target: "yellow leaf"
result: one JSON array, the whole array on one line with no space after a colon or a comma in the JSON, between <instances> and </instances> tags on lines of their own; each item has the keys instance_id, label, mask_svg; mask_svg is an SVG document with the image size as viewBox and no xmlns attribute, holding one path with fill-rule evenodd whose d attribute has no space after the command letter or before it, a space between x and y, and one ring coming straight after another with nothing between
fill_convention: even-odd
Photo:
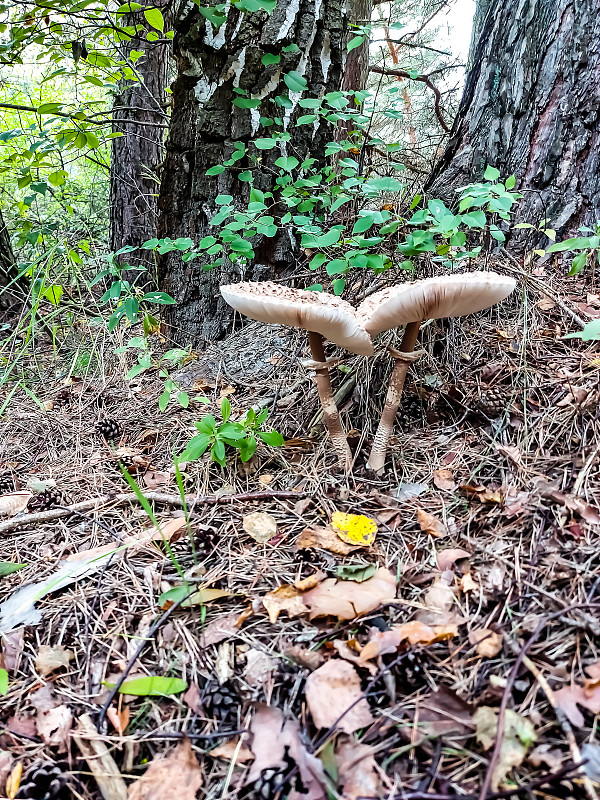
<instances>
[{"instance_id":1,"label":"yellow leaf","mask_svg":"<svg viewBox=\"0 0 600 800\"><path fill-rule=\"evenodd\" d=\"M11 800L15 798L20 786L22 771L22 765L20 762L15 765L6 781L6 788L5 786L6 796Z\"/></svg>"},{"instance_id":2,"label":"yellow leaf","mask_svg":"<svg viewBox=\"0 0 600 800\"><path fill-rule=\"evenodd\" d=\"M355 545L367 546L374 543L377 530L377 525L373 519L364 515L352 514L337 511L332 514L332 525L339 537L344 541L350 544Z\"/></svg>"}]
</instances>

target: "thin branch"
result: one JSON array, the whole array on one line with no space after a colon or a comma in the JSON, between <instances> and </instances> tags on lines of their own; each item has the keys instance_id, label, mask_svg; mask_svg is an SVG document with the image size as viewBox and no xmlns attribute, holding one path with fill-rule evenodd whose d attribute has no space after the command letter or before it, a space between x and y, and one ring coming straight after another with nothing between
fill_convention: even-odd
<instances>
[{"instance_id":1,"label":"thin branch","mask_svg":"<svg viewBox=\"0 0 600 800\"><path fill-rule=\"evenodd\" d=\"M372 66L369 71L379 74L401 78L406 78L422 82L434 93L435 99L434 103L435 113L441 126L446 133L450 133L450 129L446 123L441 113L440 105L441 99L441 95L438 89L432 82L428 76L424 75L419 75L413 78L406 70L384 68Z\"/></svg>"},{"instance_id":2,"label":"thin branch","mask_svg":"<svg viewBox=\"0 0 600 800\"><path fill-rule=\"evenodd\" d=\"M115 119L111 118L103 120L96 120L91 117L86 117L83 119L76 119L74 115L65 112L55 111L45 112L53 116L58 116L64 118L71 119L76 122L87 122L87 123L100 126L114 123L117 124L131 124L167 129L170 127L161 123L146 122L130 119ZM36 107L17 104L5 103L0 102L0 108L4 108L12 110L31 112L41 115Z\"/></svg>"}]
</instances>

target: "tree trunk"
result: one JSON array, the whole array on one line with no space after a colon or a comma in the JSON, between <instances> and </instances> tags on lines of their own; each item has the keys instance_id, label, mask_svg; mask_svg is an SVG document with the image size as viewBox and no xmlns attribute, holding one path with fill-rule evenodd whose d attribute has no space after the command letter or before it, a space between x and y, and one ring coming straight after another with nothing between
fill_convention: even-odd
<instances>
[{"instance_id":1,"label":"tree trunk","mask_svg":"<svg viewBox=\"0 0 600 800\"><path fill-rule=\"evenodd\" d=\"M21 304L24 302L26 295L24 287L14 281L17 274L17 270L9 233L7 229L1 211L0 213L0 310L5 310Z\"/></svg>"},{"instance_id":2,"label":"tree trunk","mask_svg":"<svg viewBox=\"0 0 600 800\"><path fill-rule=\"evenodd\" d=\"M158 222L158 195L160 183L158 173L164 152L163 144L167 117L164 107L169 65L170 43L153 43L136 38L121 44L122 56L129 61L133 50L143 50L144 54L134 63L139 82L123 81L121 91L115 98L113 106L113 131L124 134L112 140L110 183L110 247L114 252L126 245L140 246L144 242L157 236ZM121 260L126 263L145 266L151 274L134 271L125 275L128 279L142 285L155 277L154 256L151 251L142 250L125 254ZM123 24L140 24L139 14L128 14Z\"/></svg>"},{"instance_id":3,"label":"tree trunk","mask_svg":"<svg viewBox=\"0 0 600 800\"><path fill-rule=\"evenodd\" d=\"M167 153L159 203L161 236L190 237L195 243L214 232L209 223L216 210L215 197L225 194L233 196L239 208L246 208L250 185L237 179L238 173L253 167L253 185L264 192L274 190L275 159L292 152L301 161L309 155L319 160L324 158L324 145L333 138L332 125L324 121L295 127L297 117L308 112L297 105L301 95L288 90L282 76L294 70L306 79L308 86L302 97L321 97L324 93L340 89L344 72L347 28L343 0L279 0L272 15L264 12L242 13L231 7L225 23L216 31L194 6L176 25L174 47L179 73L173 88L172 124L166 146ZM231 326L234 311L220 298L219 285L236 280L270 279L296 266L298 255L297 244L285 229L272 238L258 236L252 241L256 257L242 268L226 260L223 265L210 271L210 257L199 258L183 263L178 252L169 253L159 261L159 285L178 301L166 309L173 337L180 342L220 339ZM291 136L290 141L270 150L257 150L251 142L270 135L273 129L265 120L280 118ZM245 156L217 177L206 176L206 170L231 158L237 142L247 147ZM242 108L232 103L236 97L261 100L260 108ZM283 108L274 101L277 96L290 97L292 108ZM263 65L261 58L270 53L277 62ZM277 220L285 210L270 211Z\"/></svg>"},{"instance_id":4,"label":"tree trunk","mask_svg":"<svg viewBox=\"0 0 600 800\"><path fill-rule=\"evenodd\" d=\"M487 164L497 167L503 177L515 174L518 187L525 195L515 216L518 220L536 224L545 217L561 239L576 234L579 226L592 224L600 219L600 97L598 86L600 71L600 16L596 0L478 0L470 62L463 96L446 151L434 169L426 187L430 196L448 197L452 189L481 178Z\"/></svg>"}]
</instances>

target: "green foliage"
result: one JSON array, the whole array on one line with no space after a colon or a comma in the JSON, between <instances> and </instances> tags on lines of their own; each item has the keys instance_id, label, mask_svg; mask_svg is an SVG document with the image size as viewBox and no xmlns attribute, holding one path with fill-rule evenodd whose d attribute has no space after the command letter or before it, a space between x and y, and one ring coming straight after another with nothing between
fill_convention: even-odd
<instances>
[{"instance_id":1,"label":"green foliage","mask_svg":"<svg viewBox=\"0 0 600 800\"><path fill-rule=\"evenodd\" d=\"M184 680L177 678L172 678L161 676L143 676L143 677L127 679L121 685L117 691L121 694L125 694L137 696L153 696L166 697L174 694L178 694L186 690L188 685ZM114 688L114 683L103 682L103 685L110 689Z\"/></svg>"},{"instance_id":2,"label":"green foliage","mask_svg":"<svg viewBox=\"0 0 600 800\"><path fill-rule=\"evenodd\" d=\"M231 421L231 406L228 398L222 398L221 409L222 423L218 424L212 415L207 415L195 424L199 433L191 439L185 449L178 458L179 461L194 461L203 456L208 449L211 455L211 460L224 467L226 463L226 447L228 446L238 450L242 462L248 461L255 453L259 440L270 446L276 447L284 444L284 438L276 431L263 431L262 427L268 416L268 410L262 410L258 414L252 409L248 410L243 418L237 421Z\"/></svg>"},{"instance_id":3,"label":"green foliage","mask_svg":"<svg viewBox=\"0 0 600 800\"><path fill-rule=\"evenodd\" d=\"M585 327L582 331L568 334L563 338L581 339L583 341L600 341L600 319L593 319L586 323Z\"/></svg>"},{"instance_id":4,"label":"green foliage","mask_svg":"<svg viewBox=\"0 0 600 800\"><path fill-rule=\"evenodd\" d=\"M26 564L21 564L10 562L5 562L1 561L0 564L0 577L4 577L19 571L27 566Z\"/></svg>"},{"instance_id":5,"label":"green foliage","mask_svg":"<svg viewBox=\"0 0 600 800\"><path fill-rule=\"evenodd\" d=\"M8 673L6 669L0 667L0 696L5 696L8 692Z\"/></svg>"}]
</instances>

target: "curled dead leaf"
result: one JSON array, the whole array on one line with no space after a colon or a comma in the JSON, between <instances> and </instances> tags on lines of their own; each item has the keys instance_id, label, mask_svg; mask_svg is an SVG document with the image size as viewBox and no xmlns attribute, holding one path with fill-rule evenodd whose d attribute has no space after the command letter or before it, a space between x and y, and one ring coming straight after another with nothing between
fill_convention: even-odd
<instances>
[{"instance_id":1,"label":"curled dead leaf","mask_svg":"<svg viewBox=\"0 0 600 800\"><path fill-rule=\"evenodd\" d=\"M296 547L300 549L326 549L334 553L342 555L347 555L362 546L357 544L351 545L342 540L334 529L329 525L304 528L296 542Z\"/></svg>"},{"instance_id":2,"label":"curled dead leaf","mask_svg":"<svg viewBox=\"0 0 600 800\"><path fill-rule=\"evenodd\" d=\"M347 733L351 733L372 723L373 719L368 703L362 692L360 678L355 668L348 661L336 658L329 661L309 675L306 682L305 697L315 725L319 728L334 727Z\"/></svg>"},{"instance_id":3,"label":"curled dead leaf","mask_svg":"<svg viewBox=\"0 0 600 800\"><path fill-rule=\"evenodd\" d=\"M355 738L341 735L337 740L335 754L338 771L338 781L339 789L342 794L342 800L364 800L371 799L375 800L380 797L380 784L376 761L374 757L375 749L368 745L358 742Z\"/></svg>"},{"instance_id":4,"label":"curled dead leaf","mask_svg":"<svg viewBox=\"0 0 600 800\"><path fill-rule=\"evenodd\" d=\"M374 610L387 602L391 602L395 599L396 591L396 578L390 571L384 568L379 568L373 577L361 582L331 579L326 579L316 587L305 594L303 600L309 610L311 619L320 616L336 616L340 619L352 619L360 615Z\"/></svg>"},{"instance_id":5,"label":"curled dead leaf","mask_svg":"<svg viewBox=\"0 0 600 800\"><path fill-rule=\"evenodd\" d=\"M469 642L476 646L477 655L484 658L493 658L501 652L503 644L503 637L498 633L486 627L481 629L473 630L469 632Z\"/></svg>"},{"instance_id":6,"label":"curled dead leaf","mask_svg":"<svg viewBox=\"0 0 600 800\"><path fill-rule=\"evenodd\" d=\"M247 533L258 543L265 543L277 533L277 524L275 518L270 514L266 512L253 512L244 516L242 520L243 529Z\"/></svg>"},{"instance_id":7,"label":"curled dead leaf","mask_svg":"<svg viewBox=\"0 0 600 800\"><path fill-rule=\"evenodd\" d=\"M502 494L500 490L487 488L483 486L466 484L468 485L460 485L460 490L470 498L485 504L502 504L503 500Z\"/></svg>"},{"instance_id":8,"label":"curled dead leaf","mask_svg":"<svg viewBox=\"0 0 600 800\"><path fill-rule=\"evenodd\" d=\"M470 557L470 553L462 548L447 548L436 553L436 559L438 568L443 572L452 569L456 561Z\"/></svg>"},{"instance_id":9,"label":"curled dead leaf","mask_svg":"<svg viewBox=\"0 0 600 800\"><path fill-rule=\"evenodd\" d=\"M591 688L587 691L585 687L578 684L573 684L557 690L554 694L557 705L565 713L571 724L577 727L583 726L585 721L583 715L578 707L581 706L594 714L600 714L600 687Z\"/></svg>"},{"instance_id":10,"label":"curled dead leaf","mask_svg":"<svg viewBox=\"0 0 600 800\"><path fill-rule=\"evenodd\" d=\"M360 661L368 661L378 656L396 652L402 643L407 642L411 645L422 644L429 644L451 638L457 634L457 624L432 627L416 620L393 627L386 631L376 631L362 649L360 655Z\"/></svg>"},{"instance_id":11,"label":"curled dead leaf","mask_svg":"<svg viewBox=\"0 0 600 800\"><path fill-rule=\"evenodd\" d=\"M491 786L493 791L497 790L511 770L522 763L530 746L535 742L537 738L533 725L529 719L507 708L505 712L504 731L500 752L500 756L492 777ZM489 750L495 743L498 730L498 709L486 706L480 706L472 717L476 727L476 738L484 750Z\"/></svg>"},{"instance_id":12,"label":"curled dead leaf","mask_svg":"<svg viewBox=\"0 0 600 800\"><path fill-rule=\"evenodd\" d=\"M452 471L445 468L434 470L433 477L433 481L436 487L442 490L448 491L452 491L456 489L456 485Z\"/></svg>"},{"instance_id":13,"label":"curled dead leaf","mask_svg":"<svg viewBox=\"0 0 600 800\"><path fill-rule=\"evenodd\" d=\"M32 492L26 491L5 494L0 496L0 516L12 517L25 509L29 501L33 495Z\"/></svg>"},{"instance_id":14,"label":"curled dead leaf","mask_svg":"<svg viewBox=\"0 0 600 800\"><path fill-rule=\"evenodd\" d=\"M447 532L446 527L441 519L421 509L417 509L417 516L419 525L422 531L437 538L445 536Z\"/></svg>"},{"instance_id":15,"label":"curled dead leaf","mask_svg":"<svg viewBox=\"0 0 600 800\"><path fill-rule=\"evenodd\" d=\"M74 652L59 645L53 647L46 645L40 645L35 661L36 668L42 675L47 676L55 670L63 667L67 667L70 661L74 656Z\"/></svg>"}]
</instances>

